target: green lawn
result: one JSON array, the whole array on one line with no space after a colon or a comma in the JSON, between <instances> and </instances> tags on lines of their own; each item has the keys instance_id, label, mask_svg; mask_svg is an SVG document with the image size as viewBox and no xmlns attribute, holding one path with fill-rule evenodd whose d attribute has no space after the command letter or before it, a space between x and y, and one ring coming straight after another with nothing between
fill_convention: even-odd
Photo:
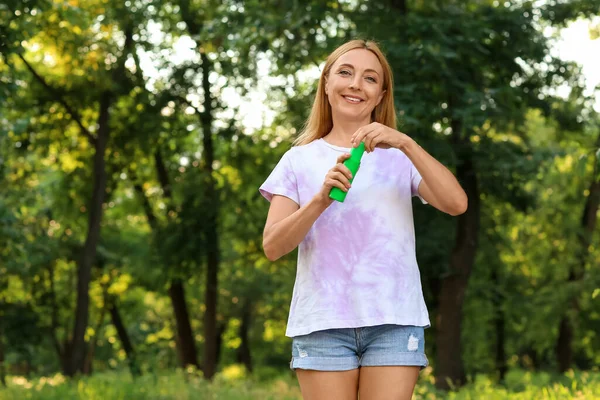
<instances>
[{"instance_id":1,"label":"green lawn","mask_svg":"<svg viewBox=\"0 0 600 400\"><path fill-rule=\"evenodd\" d=\"M275 378L257 380L247 378L240 367L235 366L229 368L218 375L212 383L208 383L196 374L183 372L159 374L147 374L137 379L132 379L127 371L99 373L77 380L67 380L61 375L30 380L20 377L8 377L8 388L0 388L0 399L5 400L39 399L48 400L68 400L72 399L99 400L120 399L125 400L148 399L156 400L163 399L191 400L202 399L239 400L264 399L283 400L302 399L295 378L290 374ZM458 391L445 393L434 390L432 372L428 369L423 372L413 399L452 399L459 400L475 399L498 400L502 399L543 400L576 399L581 400L600 399L600 372L570 372L564 375L555 375L514 370L509 373L504 385L497 385L488 377L481 375Z\"/></svg>"}]
</instances>

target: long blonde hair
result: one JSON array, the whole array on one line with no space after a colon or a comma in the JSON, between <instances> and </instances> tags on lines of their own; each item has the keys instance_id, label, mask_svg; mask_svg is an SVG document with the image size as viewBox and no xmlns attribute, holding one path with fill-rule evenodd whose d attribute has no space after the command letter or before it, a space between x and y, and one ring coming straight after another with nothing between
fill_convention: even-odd
<instances>
[{"instance_id":1,"label":"long blonde hair","mask_svg":"<svg viewBox=\"0 0 600 400\"><path fill-rule=\"evenodd\" d=\"M385 90L382 100L372 113L371 120L396 129L396 115L393 97L393 78L391 68L385 56L375 41L363 40L352 40L340 46L331 53L327 59L319 80L317 91L310 114L301 133L294 142L294 145L303 145L326 136L331 130L333 126L332 113L330 104L325 93L325 81L328 76L332 66L337 61L339 57L348 52L355 49L365 49L370 51L377 57L383 68L383 85L382 90Z\"/></svg>"}]
</instances>

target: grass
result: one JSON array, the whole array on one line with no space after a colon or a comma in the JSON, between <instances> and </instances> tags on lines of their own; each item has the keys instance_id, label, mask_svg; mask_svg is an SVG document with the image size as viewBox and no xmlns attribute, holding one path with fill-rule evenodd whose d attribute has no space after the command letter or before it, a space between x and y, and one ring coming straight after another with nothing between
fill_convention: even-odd
<instances>
[{"instance_id":1,"label":"grass","mask_svg":"<svg viewBox=\"0 0 600 400\"><path fill-rule=\"evenodd\" d=\"M9 400L40 399L47 400L139 400L189 400L195 399L242 400L267 399L278 400L300 400L301 396L296 380L291 374L283 374L272 378L272 371L268 374L269 378L248 378L241 366L231 366L218 374L212 382L207 382L198 374L192 371L166 372L162 374L148 374L133 380L128 372L118 371L98 373L90 377L72 380L68 380L59 374L52 377L45 377L29 380L22 377L8 377L8 387L0 389L0 400ZM513 400L557 400L568 399L585 400L600 399L600 372L577 372L571 371L563 375L554 375L542 372L535 373L519 370L510 371L503 386L495 383L490 377L480 375L459 390L446 393L436 390L433 384L432 370L429 368L422 372L413 400L473 400L477 399L496 400L508 399Z\"/></svg>"},{"instance_id":2,"label":"grass","mask_svg":"<svg viewBox=\"0 0 600 400\"><path fill-rule=\"evenodd\" d=\"M117 371L97 373L89 377L69 380L60 374L54 376L28 380L23 377L7 377L7 388L0 387L0 400L21 400L30 399L39 400L155 400L191 400L202 399L234 400L249 399L296 400L301 398L299 388L291 375L260 381L246 377L243 366L232 366L219 373L212 382L207 382L200 374L193 371L166 371L162 374L153 374L149 373L135 379L132 378L128 371Z\"/></svg>"}]
</instances>

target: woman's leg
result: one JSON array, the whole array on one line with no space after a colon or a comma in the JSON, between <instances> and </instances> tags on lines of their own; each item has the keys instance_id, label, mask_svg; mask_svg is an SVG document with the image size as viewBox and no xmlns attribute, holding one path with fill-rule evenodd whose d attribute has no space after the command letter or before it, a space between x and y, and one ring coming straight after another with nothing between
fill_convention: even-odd
<instances>
[{"instance_id":1,"label":"woman's leg","mask_svg":"<svg viewBox=\"0 0 600 400\"><path fill-rule=\"evenodd\" d=\"M347 371L321 371L300 369L296 369L296 373L298 378L302 394L304 400L356 400L357 396L359 375L359 370L355 369Z\"/></svg>"},{"instance_id":2,"label":"woman's leg","mask_svg":"<svg viewBox=\"0 0 600 400\"><path fill-rule=\"evenodd\" d=\"M294 337L292 343L292 359L289 367L296 371L304 400L356 400L358 389L358 375L359 359L357 355L355 329L341 328L313 332L309 334Z\"/></svg>"},{"instance_id":3,"label":"woman's leg","mask_svg":"<svg viewBox=\"0 0 600 400\"><path fill-rule=\"evenodd\" d=\"M411 400L415 385L419 376L420 366L379 366L375 367L360 367L359 392L360 400Z\"/></svg>"},{"instance_id":4,"label":"woman's leg","mask_svg":"<svg viewBox=\"0 0 600 400\"><path fill-rule=\"evenodd\" d=\"M360 400L410 400L412 396L421 368L427 366L428 362L424 352L424 327L393 325L381 325L371 327L361 328L360 335L363 352L360 362L359 393Z\"/></svg>"}]
</instances>

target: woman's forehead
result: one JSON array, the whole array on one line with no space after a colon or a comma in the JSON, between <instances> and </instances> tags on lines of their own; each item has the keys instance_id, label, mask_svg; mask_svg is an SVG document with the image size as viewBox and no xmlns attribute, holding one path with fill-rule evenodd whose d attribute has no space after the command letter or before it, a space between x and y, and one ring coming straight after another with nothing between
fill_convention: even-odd
<instances>
[{"instance_id":1,"label":"woman's forehead","mask_svg":"<svg viewBox=\"0 0 600 400\"><path fill-rule=\"evenodd\" d=\"M356 69L363 70L372 69L381 75L383 74L383 69L376 55L370 51L366 49L354 49L345 53L338 58L332 67L342 66L340 65L347 64L352 66Z\"/></svg>"}]
</instances>

